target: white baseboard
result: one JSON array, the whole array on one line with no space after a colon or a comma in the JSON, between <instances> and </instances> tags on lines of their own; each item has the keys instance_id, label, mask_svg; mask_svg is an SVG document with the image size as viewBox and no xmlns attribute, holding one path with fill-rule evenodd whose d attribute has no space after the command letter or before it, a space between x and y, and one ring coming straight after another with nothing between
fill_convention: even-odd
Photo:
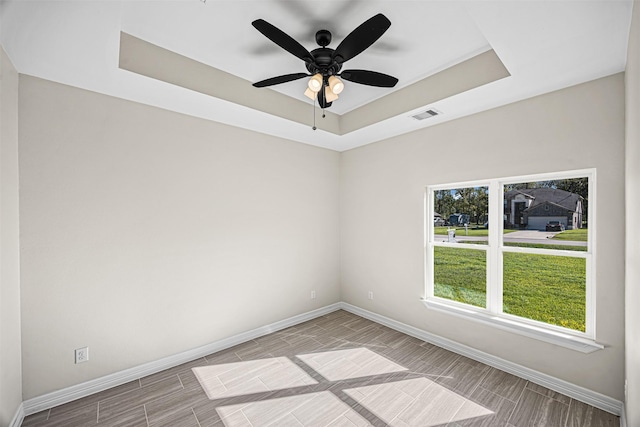
<instances>
[{"instance_id":1,"label":"white baseboard","mask_svg":"<svg viewBox=\"0 0 640 427\"><path fill-rule=\"evenodd\" d=\"M248 341L318 317L340 309L340 302L304 313L261 327L220 340L207 345L122 371L33 398L23 402L23 417L91 395L161 371L205 356Z\"/></svg>"},{"instance_id":2,"label":"white baseboard","mask_svg":"<svg viewBox=\"0 0 640 427\"><path fill-rule=\"evenodd\" d=\"M582 402L619 416L623 417L623 402L599 393L537 371L500 358L439 336L355 306L342 302L340 308L398 331L462 355L543 386L550 389L568 396Z\"/></svg>"},{"instance_id":3,"label":"white baseboard","mask_svg":"<svg viewBox=\"0 0 640 427\"><path fill-rule=\"evenodd\" d=\"M21 403L18 408L13 418L9 424L8 427L20 427L23 421L24 421L25 413L24 408L24 404Z\"/></svg>"},{"instance_id":4,"label":"white baseboard","mask_svg":"<svg viewBox=\"0 0 640 427\"><path fill-rule=\"evenodd\" d=\"M625 427L623 403L615 399L548 375L514 363L425 331L344 302L340 302L298 315L212 343L204 346L106 376L27 400L22 404L9 427L19 427L25 415L29 415L85 397L199 358L213 353L341 309L368 319L396 330L520 377L621 417L621 426Z\"/></svg>"}]
</instances>

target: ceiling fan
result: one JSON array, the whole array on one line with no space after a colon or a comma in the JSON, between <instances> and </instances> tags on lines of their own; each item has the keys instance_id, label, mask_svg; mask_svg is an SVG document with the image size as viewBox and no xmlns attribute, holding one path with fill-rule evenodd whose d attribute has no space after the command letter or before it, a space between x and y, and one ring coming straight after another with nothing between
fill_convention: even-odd
<instances>
[{"instance_id":1,"label":"ceiling fan","mask_svg":"<svg viewBox=\"0 0 640 427\"><path fill-rule=\"evenodd\" d=\"M309 73L293 73L270 78L254 83L254 87L265 87L285 83L306 77L310 77L305 95L313 100L317 99L320 107L326 108L332 105L344 88L344 83L338 78L365 85L380 87L393 87L397 84L398 79L389 75L373 71L356 69L346 70L341 71L343 63L353 58L365 50L381 37L392 24L387 17L379 13L363 23L345 37L335 50L327 47L331 43L332 35L328 30L319 30L314 37L319 47L310 52L294 39L276 27L262 19L254 20L251 24L265 36L279 46L305 62L306 67Z\"/></svg>"}]
</instances>

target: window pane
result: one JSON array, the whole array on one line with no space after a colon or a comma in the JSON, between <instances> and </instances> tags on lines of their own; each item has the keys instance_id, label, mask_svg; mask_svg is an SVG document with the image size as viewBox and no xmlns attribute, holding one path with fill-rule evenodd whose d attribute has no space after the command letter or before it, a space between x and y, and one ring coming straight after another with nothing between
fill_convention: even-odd
<instances>
[{"instance_id":1,"label":"window pane","mask_svg":"<svg viewBox=\"0 0 640 427\"><path fill-rule=\"evenodd\" d=\"M587 231L588 221L587 215L588 197L588 178L578 178L551 180L508 184L504 186L503 205L503 217L505 233L503 237L504 246L512 246L542 248L581 251L587 251L588 235Z\"/></svg>"},{"instance_id":2,"label":"window pane","mask_svg":"<svg viewBox=\"0 0 640 427\"><path fill-rule=\"evenodd\" d=\"M503 257L503 311L510 314L584 332L585 328L586 288L586 260L582 258L504 252Z\"/></svg>"},{"instance_id":3,"label":"window pane","mask_svg":"<svg viewBox=\"0 0 640 427\"><path fill-rule=\"evenodd\" d=\"M434 295L443 298L480 307L486 307L486 252L481 250L434 246Z\"/></svg>"},{"instance_id":4,"label":"window pane","mask_svg":"<svg viewBox=\"0 0 640 427\"><path fill-rule=\"evenodd\" d=\"M477 186L479 187L454 188L434 191L433 201L434 211L434 241L460 242L486 245L488 241L488 201L489 190L487 186Z\"/></svg>"}]
</instances>

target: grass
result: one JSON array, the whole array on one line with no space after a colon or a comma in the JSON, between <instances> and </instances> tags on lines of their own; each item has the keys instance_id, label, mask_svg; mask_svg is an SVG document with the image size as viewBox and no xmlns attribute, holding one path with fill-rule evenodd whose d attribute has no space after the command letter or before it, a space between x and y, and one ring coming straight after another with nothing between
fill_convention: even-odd
<instances>
[{"instance_id":1,"label":"grass","mask_svg":"<svg viewBox=\"0 0 640 427\"><path fill-rule=\"evenodd\" d=\"M461 237L466 235L471 236L476 236L481 237L488 236L490 229L477 226L470 226L468 229L468 234L465 234L465 227L449 227L443 226L441 227L434 227L434 234L439 235L447 235L447 228L456 228L456 235ZM554 240L575 241L582 241L587 242L588 236L588 230L585 228L579 229L567 230L557 234L553 238ZM504 229L504 234L512 233L520 230L510 229Z\"/></svg>"},{"instance_id":2,"label":"grass","mask_svg":"<svg viewBox=\"0 0 640 427\"><path fill-rule=\"evenodd\" d=\"M567 230L557 234L552 238L555 240L581 241L588 242L588 229L584 228L580 228L582 229L577 229Z\"/></svg>"},{"instance_id":3,"label":"grass","mask_svg":"<svg viewBox=\"0 0 640 427\"><path fill-rule=\"evenodd\" d=\"M434 227L434 234L439 235L447 235L447 229L456 228L456 235L461 237L466 235L469 236L486 237L489 233L489 229L477 226L472 226L468 227L468 234L465 234L465 227L449 227L443 226L441 227ZM511 230L505 229L504 232L505 234L510 233L517 230Z\"/></svg>"},{"instance_id":4,"label":"grass","mask_svg":"<svg viewBox=\"0 0 640 427\"><path fill-rule=\"evenodd\" d=\"M580 331L585 331L586 271L585 259L570 257L513 253L504 253L503 311L510 314ZM434 292L436 296L480 307L486 307L486 255L484 251L462 248L437 247L434 250Z\"/></svg>"},{"instance_id":5,"label":"grass","mask_svg":"<svg viewBox=\"0 0 640 427\"><path fill-rule=\"evenodd\" d=\"M586 252L588 247L584 246L578 246L570 245L538 243L512 242L504 242L504 246L520 247L533 248L538 248L556 250L562 250L579 251ZM475 244L486 245L488 241L475 241L463 241L463 243L468 244Z\"/></svg>"},{"instance_id":6,"label":"grass","mask_svg":"<svg viewBox=\"0 0 640 427\"><path fill-rule=\"evenodd\" d=\"M450 248L435 246L434 251L434 292L436 296L480 307L486 307L486 253L480 250L457 248Z\"/></svg>"},{"instance_id":7,"label":"grass","mask_svg":"<svg viewBox=\"0 0 640 427\"><path fill-rule=\"evenodd\" d=\"M587 252L587 246L581 246L567 245L557 244L559 245L541 243L543 244L535 243L511 242L505 242L504 245L507 246L519 247L536 248L550 249L555 250L561 250L580 251Z\"/></svg>"},{"instance_id":8,"label":"grass","mask_svg":"<svg viewBox=\"0 0 640 427\"><path fill-rule=\"evenodd\" d=\"M516 253L504 253L503 306L503 312L584 332L585 328L585 309L586 293L585 289L586 273L586 259L580 258Z\"/></svg>"}]
</instances>

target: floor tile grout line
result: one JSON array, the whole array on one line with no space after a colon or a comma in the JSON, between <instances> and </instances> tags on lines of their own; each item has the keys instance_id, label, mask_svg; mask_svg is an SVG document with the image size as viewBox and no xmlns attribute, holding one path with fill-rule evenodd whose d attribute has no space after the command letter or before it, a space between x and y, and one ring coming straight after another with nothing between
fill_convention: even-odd
<instances>
[{"instance_id":1,"label":"floor tile grout line","mask_svg":"<svg viewBox=\"0 0 640 427\"><path fill-rule=\"evenodd\" d=\"M526 389L526 385L528 384L528 381L527 381L522 389L520 394L511 412L511 413L507 419L507 423L510 423L511 419L513 416L519 404Z\"/></svg>"},{"instance_id":2,"label":"floor tile grout line","mask_svg":"<svg viewBox=\"0 0 640 427\"><path fill-rule=\"evenodd\" d=\"M391 425L391 423L397 419L406 411L413 405L418 398L415 398L403 408L390 420L388 424ZM434 385L433 384L425 388L420 394L421 396L426 390L427 389ZM405 393L403 393L407 395L409 394ZM381 420L385 422L387 421L383 420ZM411 397L413 396L408 395Z\"/></svg>"},{"instance_id":3,"label":"floor tile grout line","mask_svg":"<svg viewBox=\"0 0 640 427\"><path fill-rule=\"evenodd\" d=\"M216 375L215 377L220 383L225 390L226 391L228 392L229 390L228 388L220 378L220 375ZM200 379L197 375L196 377L200 383Z\"/></svg>"},{"instance_id":4,"label":"floor tile grout line","mask_svg":"<svg viewBox=\"0 0 640 427\"><path fill-rule=\"evenodd\" d=\"M470 398L480 386L480 385L488 375L491 370L490 368L485 370L486 371L482 377L478 381L474 388L469 392L469 398L465 397L463 397L465 401L465 403L468 402L475 403ZM464 402L453 415L451 419L449 422L454 419L457 414L461 411L464 405Z\"/></svg>"},{"instance_id":5,"label":"floor tile grout line","mask_svg":"<svg viewBox=\"0 0 640 427\"><path fill-rule=\"evenodd\" d=\"M334 392L330 392L349 407L349 408L365 418L368 422L368 419L362 415L359 411L357 411L356 407L360 407L373 417L377 419L383 421L373 413L366 407L349 395L344 392L344 389ZM337 394L341 393L348 399L346 400ZM350 404L347 400L350 399L354 404ZM369 426L373 425L369 423Z\"/></svg>"},{"instance_id":6,"label":"floor tile grout line","mask_svg":"<svg viewBox=\"0 0 640 427\"><path fill-rule=\"evenodd\" d=\"M563 426L565 426L566 427L568 423L570 412L571 414L571 409L575 399L571 398L569 403L568 406L567 415L565 420L563 424Z\"/></svg>"},{"instance_id":7,"label":"floor tile grout line","mask_svg":"<svg viewBox=\"0 0 640 427\"><path fill-rule=\"evenodd\" d=\"M544 397L551 399L561 404L569 406L569 404L563 402L558 399L554 398L556 397L546 395L525 386L528 390L533 392ZM530 381L527 381L527 386L528 384L532 384L539 385ZM554 391L554 390L548 389L549 390L555 393L562 394L560 395L567 396L560 393ZM572 400L574 399L569 398Z\"/></svg>"},{"instance_id":8,"label":"floor tile grout line","mask_svg":"<svg viewBox=\"0 0 640 427\"><path fill-rule=\"evenodd\" d=\"M442 372L437 375L435 380L433 381L436 382L440 379L440 378L444 376L445 372L460 358L460 355L456 355L456 357L444 368L443 368ZM428 356L428 353L427 355L424 356Z\"/></svg>"},{"instance_id":9,"label":"floor tile grout line","mask_svg":"<svg viewBox=\"0 0 640 427\"><path fill-rule=\"evenodd\" d=\"M178 373L174 374L176 375L178 379L183 390L185 390L184 384L183 383L181 379L179 374Z\"/></svg>"},{"instance_id":10,"label":"floor tile grout line","mask_svg":"<svg viewBox=\"0 0 640 427\"><path fill-rule=\"evenodd\" d=\"M149 427L150 426L148 418L148 416L146 408L146 404L143 404L143 408L145 416L145 419L147 423L147 427Z\"/></svg>"},{"instance_id":11,"label":"floor tile grout line","mask_svg":"<svg viewBox=\"0 0 640 427\"><path fill-rule=\"evenodd\" d=\"M491 370L490 366L486 371L485 373L470 393L470 396L479 388L481 384L486 378L489 374Z\"/></svg>"},{"instance_id":12,"label":"floor tile grout line","mask_svg":"<svg viewBox=\"0 0 640 427\"><path fill-rule=\"evenodd\" d=\"M264 385L267 390L267 392L271 392L275 390L273 390L264 382L260 376L256 376L257 380Z\"/></svg>"},{"instance_id":13,"label":"floor tile grout line","mask_svg":"<svg viewBox=\"0 0 640 427\"><path fill-rule=\"evenodd\" d=\"M192 413L193 414L195 419L196 419L196 424L197 422L198 427L202 427L198 418L193 408L194 407L189 408L191 409Z\"/></svg>"},{"instance_id":14,"label":"floor tile grout line","mask_svg":"<svg viewBox=\"0 0 640 427\"><path fill-rule=\"evenodd\" d=\"M246 415L242 409L240 409L240 412L247 421L248 422L250 426L254 426L253 425ZM226 424L226 422L225 424L223 419L223 424L227 425Z\"/></svg>"},{"instance_id":15,"label":"floor tile grout line","mask_svg":"<svg viewBox=\"0 0 640 427\"><path fill-rule=\"evenodd\" d=\"M483 383L495 368L485 365L486 371L480 375L478 380L473 385L469 392L468 397L480 390L486 391L504 400L505 403L510 401L509 406L513 405L511 409L506 411L504 411L505 417L504 419L508 422L514 422L513 418L514 416L518 417L523 407L529 407L529 399L535 396L536 401L542 398L548 403L553 402L562 403L566 409L567 407L565 415L561 419L555 418L558 421L560 421L559 426L563 427L567 427L578 418L576 418L575 413L573 419L571 416L572 409L575 408L578 402L571 398L561 393L550 390L547 393L551 392L558 393L557 395L550 396L544 392L545 388L533 382L515 376L521 380L513 384L516 385L524 383L524 385L517 397L513 400L513 393L508 393L511 398L506 398L487 388L483 384ZM291 359L297 359L295 353L311 353L323 351L331 351L323 347L328 344L338 350L346 348L344 347L361 346L368 347L373 344L356 343L356 342L350 340L333 337L328 342L328 338L324 337L316 339L313 335L304 334L306 339L311 337L312 341L301 342L297 348L295 344L290 344L291 348L307 349L316 346L313 350L304 350L292 352L289 355L288 348L281 347L278 342L271 342L267 339L258 345L264 348L258 351L250 348L246 356L248 361L253 359L251 358L262 358L272 354L266 350L272 349L273 357L288 357ZM451 369L456 363L460 361L463 356L454 353L455 357L445 357L442 354L438 354L435 362L440 361L439 365L442 366L442 361L446 362L450 358L450 362L446 364L444 369L427 363L414 366L410 365L411 366L425 372L419 373L408 369L404 372L408 374L407 379L415 375L419 375L422 377L435 380L440 380L446 377L445 373L447 369ZM391 346L396 344L396 339L389 341L389 344L385 346L379 344L379 347L386 347L390 349L389 352L383 351L379 353L380 356L387 358L397 364L396 360L399 356L400 359L410 361L417 358L421 359L425 359L425 356L420 354L420 352L411 350L412 346L405 348L399 348L401 352L391 351L398 348ZM360 332L366 331L367 337L370 337L373 343L382 342L377 338L380 338L375 331L368 332L372 329L367 327L365 328L361 328ZM104 404L100 406L100 403L105 403L101 400L96 401L96 423L100 424L99 421L101 414L101 409L104 411L106 407ZM191 376L185 376L185 382L182 381L180 373L176 373L182 390L186 390L186 385L190 385L187 380L191 381ZM58 413L52 413L53 408L49 408L47 412L45 421L51 422L51 415L57 420ZM150 404L152 402L148 402L142 405L147 425L150 426L150 422L146 408L146 404ZM201 421L196 414L194 408L199 406L195 406L190 408L193 414L196 418L197 426L202 427ZM240 357L237 352L229 352L228 358L234 357L240 360L237 361L244 361ZM304 366L312 371L318 373L315 370L302 361L300 360L301 363L296 364L300 368ZM145 388L142 383L142 378L138 378L138 390L141 388ZM345 345L335 347L336 341L343 341ZM345 402L351 407L355 407L359 406L356 400L352 404ZM208 421L208 414L204 413L200 415L205 417L202 422ZM540 387L540 390L536 390L528 387L530 385L534 385ZM432 367L439 374L428 374ZM204 362L208 364L211 361L204 355L203 358ZM391 381L402 380L399 378L394 377L387 380ZM472 400L461 395L464 399L464 403ZM326 389L335 395L333 388ZM496 391L503 394L506 393L498 388ZM250 422L246 417L248 415L243 413L244 418L245 418L249 424ZM368 349L377 353L379 352L376 349ZM347 336L353 335L351 332L346 332ZM434 344L433 347L442 349L442 348ZM211 359L214 359L214 353L211 354ZM533 392L533 395L528 393L527 390ZM524 395L526 392L527 398L525 399ZM263 400L262 396L257 400ZM459 407L456 413L459 413L460 409ZM351 321L347 316L346 320ZM518 387L514 387L516 392ZM558 400L564 398L565 401ZM99 407L104 405L104 409ZM264 384L265 381L259 380ZM346 327L347 330L352 328ZM227 358L224 354L222 357ZM320 383L315 385L321 386ZM309 391L314 392L311 388ZM266 351L263 355L262 351ZM283 351L287 351L286 355ZM342 383L342 381L338 381L336 382ZM327 381L330 382L335 382L337 381ZM377 425L377 420L374 424ZM299 421L297 417L293 416ZM220 420L218 418L217 424ZM375 419L382 421L378 418ZM421 343L420 345L424 347ZM367 385L366 383L362 385ZM322 391L318 389L317 391Z\"/></svg>"},{"instance_id":16,"label":"floor tile grout line","mask_svg":"<svg viewBox=\"0 0 640 427\"><path fill-rule=\"evenodd\" d=\"M304 423L294 414L292 413L294 412L290 412L290 413L296 420L297 421L303 426L304 426Z\"/></svg>"},{"instance_id":17,"label":"floor tile grout line","mask_svg":"<svg viewBox=\"0 0 640 427\"><path fill-rule=\"evenodd\" d=\"M524 389L526 389L526 384L528 381L520 377L513 375L517 378L521 380L525 381L525 385L522 390L517 399L515 400L512 399L499 394L493 390L489 388L485 387L480 384L480 386L483 390L488 391L508 401L517 405ZM497 368L489 367L491 369L488 371L494 370L500 372L507 373Z\"/></svg>"}]
</instances>

